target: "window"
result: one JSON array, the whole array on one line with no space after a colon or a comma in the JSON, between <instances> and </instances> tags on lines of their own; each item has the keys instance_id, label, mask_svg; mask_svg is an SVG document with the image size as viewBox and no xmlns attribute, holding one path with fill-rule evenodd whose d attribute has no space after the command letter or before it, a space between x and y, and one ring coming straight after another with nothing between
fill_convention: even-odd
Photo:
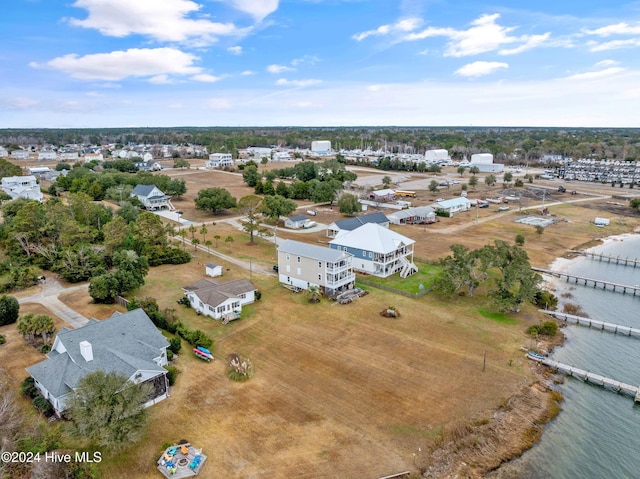
<instances>
[{"instance_id":1,"label":"window","mask_svg":"<svg viewBox=\"0 0 640 479\"><path fill-rule=\"evenodd\" d=\"M286 255L286 259L289 260L290 260L290 255L288 252Z\"/></svg>"},{"instance_id":2,"label":"window","mask_svg":"<svg viewBox=\"0 0 640 479\"><path fill-rule=\"evenodd\" d=\"M297 268L297 276L301 276L301 268Z\"/></svg>"},{"instance_id":3,"label":"window","mask_svg":"<svg viewBox=\"0 0 640 479\"><path fill-rule=\"evenodd\" d=\"M322 281L322 276L320 273L318 276L318 280L321 281Z\"/></svg>"},{"instance_id":4,"label":"window","mask_svg":"<svg viewBox=\"0 0 640 479\"><path fill-rule=\"evenodd\" d=\"M363 258L364 257L366 257L366 251L362 251Z\"/></svg>"},{"instance_id":5,"label":"window","mask_svg":"<svg viewBox=\"0 0 640 479\"><path fill-rule=\"evenodd\" d=\"M372 258L373 257L373 253L371 252L369 252L369 258Z\"/></svg>"},{"instance_id":6,"label":"window","mask_svg":"<svg viewBox=\"0 0 640 479\"><path fill-rule=\"evenodd\" d=\"M318 267L321 268L322 268L322 261L318 261Z\"/></svg>"},{"instance_id":7,"label":"window","mask_svg":"<svg viewBox=\"0 0 640 479\"><path fill-rule=\"evenodd\" d=\"M301 257L299 256L297 256L297 262L300 263L301 261Z\"/></svg>"}]
</instances>

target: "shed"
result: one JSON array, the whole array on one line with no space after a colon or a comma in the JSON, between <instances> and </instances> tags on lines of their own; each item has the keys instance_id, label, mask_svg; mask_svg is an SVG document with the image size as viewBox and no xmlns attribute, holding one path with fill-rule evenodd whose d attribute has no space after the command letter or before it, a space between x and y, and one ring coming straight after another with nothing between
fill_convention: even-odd
<instances>
[{"instance_id":1,"label":"shed","mask_svg":"<svg viewBox=\"0 0 640 479\"><path fill-rule=\"evenodd\" d=\"M289 228L296 229L304 228L309 219L304 215L295 216L289 217L285 219L285 227Z\"/></svg>"},{"instance_id":2,"label":"shed","mask_svg":"<svg viewBox=\"0 0 640 479\"><path fill-rule=\"evenodd\" d=\"M215 263L207 263L205 266L205 274L208 276L215 277L222 276L223 272L223 270L222 266L214 264Z\"/></svg>"},{"instance_id":3,"label":"shed","mask_svg":"<svg viewBox=\"0 0 640 479\"><path fill-rule=\"evenodd\" d=\"M610 219L606 218L596 217L594 221L594 224L601 227L610 225Z\"/></svg>"}]
</instances>

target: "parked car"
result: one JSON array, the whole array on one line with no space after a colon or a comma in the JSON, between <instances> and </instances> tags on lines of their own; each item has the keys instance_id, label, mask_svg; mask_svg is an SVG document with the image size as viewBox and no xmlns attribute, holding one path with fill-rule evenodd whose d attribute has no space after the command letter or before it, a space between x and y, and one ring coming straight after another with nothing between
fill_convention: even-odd
<instances>
[{"instance_id":1,"label":"parked car","mask_svg":"<svg viewBox=\"0 0 640 479\"><path fill-rule=\"evenodd\" d=\"M509 206L501 206L497 209L500 211L505 211L509 210Z\"/></svg>"}]
</instances>

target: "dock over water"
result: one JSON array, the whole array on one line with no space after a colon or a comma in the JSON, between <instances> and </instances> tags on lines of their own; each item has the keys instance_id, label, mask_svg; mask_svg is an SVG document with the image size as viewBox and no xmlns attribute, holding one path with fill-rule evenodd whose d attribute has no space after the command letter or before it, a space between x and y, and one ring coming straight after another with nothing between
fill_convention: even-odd
<instances>
[{"instance_id":1,"label":"dock over water","mask_svg":"<svg viewBox=\"0 0 640 479\"><path fill-rule=\"evenodd\" d=\"M640 285L628 285L592 278L585 277L536 267L532 267L531 270L544 274L546 274L557 277L561 279L564 277L568 283L571 279L576 285L581 283L587 286L591 285L595 288L600 288L609 291L619 292L623 294L633 294L633 296L640 296Z\"/></svg>"},{"instance_id":2,"label":"dock over water","mask_svg":"<svg viewBox=\"0 0 640 479\"><path fill-rule=\"evenodd\" d=\"M605 388L614 392L627 395L632 397L636 403L640 402L640 387L627 384L616 380L599 375L568 365L561 363L545 357L539 357L530 353L526 355L528 359L535 361L559 373L574 377L579 379Z\"/></svg>"},{"instance_id":3,"label":"dock over water","mask_svg":"<svg viewBox=\"0 0 640 479\"><path fill-rule=\"evenodd\" d=\"M640 329L630 327L602 321L594 320L590 318L568 314L550 310L540 309L539 312L547 314L566 323L570 323L616 334L633 337L640 339Z\"/></svg>"},{"instance_id":4,"label":"dock over water","mask_svg":"<svg viewBox=\"0 0 640 479\"><path fill-rule=\"evenodd\" d=\"M629 259L628 257L624 258L617 256L606 255L599 253L582 251L578 250L570 250L569 252L590 258L595 260L618 264L635 268L640 266L640 260L637 258Z\"/></svg>"}]
</instances>

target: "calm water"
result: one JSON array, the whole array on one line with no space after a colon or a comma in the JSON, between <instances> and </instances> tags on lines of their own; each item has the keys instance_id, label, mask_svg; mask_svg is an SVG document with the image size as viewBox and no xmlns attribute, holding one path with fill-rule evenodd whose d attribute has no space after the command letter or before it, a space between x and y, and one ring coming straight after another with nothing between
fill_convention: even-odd
<instances>
[{"instance_id":1,"label":"calm water","mask_svg":"<svg viewBox=\"0 0 640 479\"><path fill-rule=\"evenodd\" d=\"M640 407L628 396L623 396L572 378L566 378L565 383L556 387L564 395L563 410L553 422L546 426L540 443L506 468L504 477L527 479L549 478L556 479L627 479L640 478ZM614 335L577 326L567 326L564 330L567 340L563 346L554 350L552 359L630 384L640 385L640 339ZM559 281L557 295L570 291L572 296L560 300L580 305L585 313L594 319L640 328L640 298ZM575 274L632 285L640 284L640 269L596 261L581 257L561 265L562 270ZM617 237L614 242L594 248L593 251L620 257L640 258L640 235Z\"/></svg>"}]
</instances>

